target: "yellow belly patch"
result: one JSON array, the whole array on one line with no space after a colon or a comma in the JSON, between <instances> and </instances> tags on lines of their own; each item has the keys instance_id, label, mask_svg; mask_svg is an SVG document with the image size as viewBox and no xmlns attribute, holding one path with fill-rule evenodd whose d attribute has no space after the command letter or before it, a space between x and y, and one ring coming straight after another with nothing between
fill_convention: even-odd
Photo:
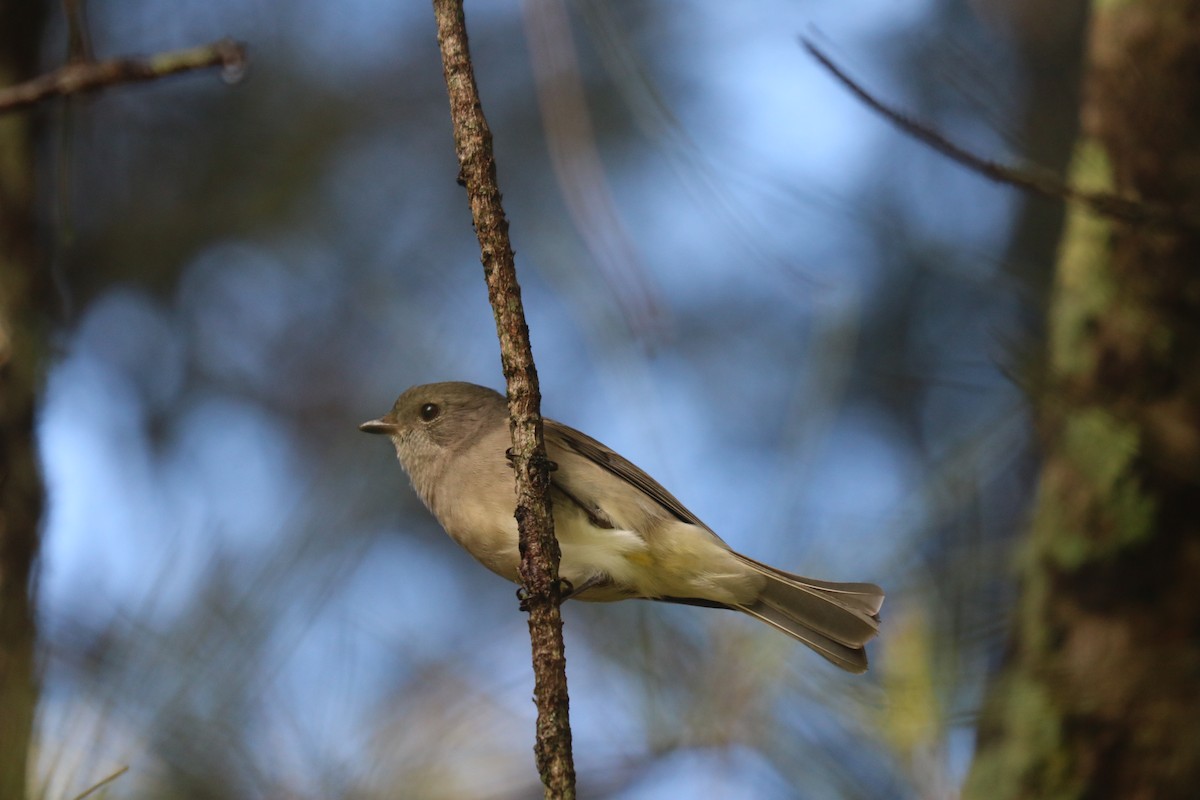
<instances>
[{"instance_id":1,"label":"yellow belly patch","mask_svg":"<svg viewBox=\"0 0 1200 800\"><path fill-rule=\"evenodd\" d=\"M640 567L650 567L655 563L655 559L647 551L638 551L625 554L625 557L628 562Z\"/></svg>"}]
</instances>

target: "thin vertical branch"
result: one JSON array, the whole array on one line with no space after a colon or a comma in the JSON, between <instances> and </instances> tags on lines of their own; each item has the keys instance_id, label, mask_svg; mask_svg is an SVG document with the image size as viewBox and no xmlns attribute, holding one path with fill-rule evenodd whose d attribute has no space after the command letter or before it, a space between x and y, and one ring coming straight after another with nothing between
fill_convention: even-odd
<instances>
[{"instance_id":1,"label":"thin vertical branch","mask_svg":"<svg viewBox=\"0 0 1200 800\"><path fill-rule=\"evenodd\" d=\"M520 573L526 594L535 678L534 695L538 710L535 753L547 798L574 798L575 792L570 727L558 575L559 549L554 535L549 496L549 467L543 437L539 389L505 217L498 188L491 133L483 114L468 49L462 0L433 0L460 170L459 182L466 187L500 344L503 369L507 381L516 483L516 514L520 535L521 560Z\"/></svg>"}]
</instances>

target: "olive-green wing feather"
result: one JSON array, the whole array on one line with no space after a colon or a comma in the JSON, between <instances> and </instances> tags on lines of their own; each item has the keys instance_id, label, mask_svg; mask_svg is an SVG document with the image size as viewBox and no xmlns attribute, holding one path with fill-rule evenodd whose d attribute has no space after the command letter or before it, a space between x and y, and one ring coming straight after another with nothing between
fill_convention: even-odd
<instances>
[{"instance_id":1,"label":"olive-green wing feather","mask_svg":"<svg viewBox=\"0 0 1200 800\"><path fill-rule=\"evenodd\" d=\"M574 452L636 488L649 497L680 521L708 529L701 520L663 487L641 469L598 441L566 425L547 419L544 423L544 433L548 449L553 451L555 447ZM551 482L575 502L585 506L588 499L575 496L559 475L551 472ZM549 457L553 460L554 456L551 452Z\"/></svg>"}]
</instances>

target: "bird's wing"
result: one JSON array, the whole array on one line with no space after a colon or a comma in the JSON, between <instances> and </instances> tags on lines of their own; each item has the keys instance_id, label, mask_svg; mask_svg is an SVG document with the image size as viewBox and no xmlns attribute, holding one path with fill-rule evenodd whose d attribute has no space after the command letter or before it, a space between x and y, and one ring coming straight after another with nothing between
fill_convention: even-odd
<instances>
[{"instance_id":1,"label":"bird's wing","mask_svg":"<svg viewBox=\"0 0 1200 800\"><path fill-rule=\"evenodd\" d=\"M573 454L583 458L637 489L678 520L708 530L707 526L662 486L642 470L598 441L566 425L547 419L544 423L544 431L549 457L553 462ZM590 514L593 508L604 511L588 494L583 484L577 484L568 476L569 470L558 469L550 474L552 485Z\"/></svg>"}]
</instances>

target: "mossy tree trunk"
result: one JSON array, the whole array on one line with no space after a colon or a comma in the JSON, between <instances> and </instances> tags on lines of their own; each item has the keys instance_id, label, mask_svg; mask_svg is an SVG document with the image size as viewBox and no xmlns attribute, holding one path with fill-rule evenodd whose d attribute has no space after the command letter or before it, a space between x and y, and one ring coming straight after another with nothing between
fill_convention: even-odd
<instances>
[{"instance_id":1,"label":"mossy tree trunk","mask_svg":"<svg viewBox=\"0 0 1200 800\"><path fill-rule=\"evenodd\" d=\"M38 553L43 492L38 470L33 428L35 400L39 387L45 306L44 271L39 265L34 244L34 167L32 117L29 113L0 116L0 797L18 799L28 796L28 767L37 688L33 578ZM42 23L42 4L33 0L0 0L0 85L11 85L34 76Z\"/></svg>"},{"instance_id":2,"label":"mossy tree trunk","mask_svg":"<svg viewBox=\"0 0 1200 800\"><path fill-rule=\"evenodd\" d=\"M1093 7L1082 125L1072 182L1112 190L1179 213L1178 224L1127 224L1072 211L1061 248L1050 315L1046 376L1035 392L1045 456L1035 516L1019 561L1022 591L1009 654L982 713L978 751L965 794L973 798L1191 798L1200 796L1200 0L1143 0L1098 3Z\"/></svg>"}]
</instances>

